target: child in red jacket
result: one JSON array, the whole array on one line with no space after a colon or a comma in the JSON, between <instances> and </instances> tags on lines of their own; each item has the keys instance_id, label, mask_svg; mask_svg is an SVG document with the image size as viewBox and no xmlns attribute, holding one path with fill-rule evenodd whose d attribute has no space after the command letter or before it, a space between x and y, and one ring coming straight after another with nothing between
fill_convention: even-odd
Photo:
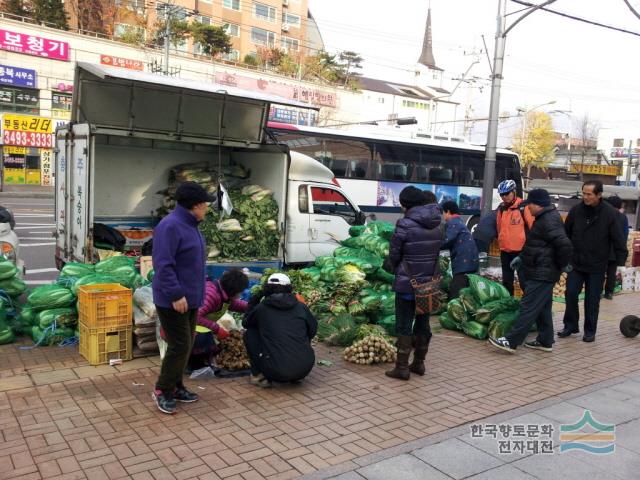
<instances>
[{"instance_id":1,"label":"child in red jacket","mask_svg":"<svg viewBox=\"0 0 640 480\"><path fill-rule=\"evenodd\" d=\"M212 359L219 351L214 339L214 334L219 341L229 336L227 331L216 322L228 311L247 312L247 302L240 300L240 295L248 286L248 278L240 269L231 269L224 272L220 279L215 281L207 280L205 287L205 295L203 305L198 311L197 318L196 335L188 365L188 370L193 371L211 365Z\"/></svg>"}]
</instances>

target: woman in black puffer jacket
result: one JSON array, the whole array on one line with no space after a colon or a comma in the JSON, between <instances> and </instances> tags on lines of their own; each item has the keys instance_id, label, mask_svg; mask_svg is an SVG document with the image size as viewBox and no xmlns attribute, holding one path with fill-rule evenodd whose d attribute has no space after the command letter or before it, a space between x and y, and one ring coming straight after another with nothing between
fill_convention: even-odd
<instances>
[{"instance_id":1,"label":"woman in black puffer jacket","mask_svg":"<svg viewBox=\"0 0 640 480\"><path fill-rule=\"evenodd\" d=\"M433 192L424 192L413 186L409 186L402 190L399 197L400 203L406 215L397 221L395 232L390 242L390 249L388 267L395 275L393 289L396 293L396 329L398 354L395 368L385 373L389 377L408 380L411 372L424 376L425 370L424 362L431 337L428 314L415 315L415 298L410 279L415 278L418 283L429 282L436 272L439 252L442 240L441 219L441 212ZM415 350L412 364L409 367L409 357L413 346Z\"/></svg>"}]
</instances>

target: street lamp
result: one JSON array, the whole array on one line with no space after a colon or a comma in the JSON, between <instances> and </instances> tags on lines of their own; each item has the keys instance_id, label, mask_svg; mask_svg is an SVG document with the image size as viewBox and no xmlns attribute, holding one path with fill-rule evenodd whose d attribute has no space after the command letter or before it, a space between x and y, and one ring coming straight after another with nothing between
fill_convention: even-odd
<instances>
[{"instance_id":1,"label":"street lamp","mask_svg":"<svg viewBox=\"0 0 640 480\"><path fill-rule=\"evenodd\" d=\"M483 180L482 203L482 215L489 214L492 210L493 185L495 178L495 170L499 114L500 92L503 75L503 67L507 34L522 20L535 11L552 3L557 0L547 0L538 5L532 6L507 28L506 23L507 16L506 9L507 0L498 0L498 6L497 25L495 41L494 58L491 75L492 81L489 115L489 121L485 154L485 160Z\"/></svg>"}]
</instances>

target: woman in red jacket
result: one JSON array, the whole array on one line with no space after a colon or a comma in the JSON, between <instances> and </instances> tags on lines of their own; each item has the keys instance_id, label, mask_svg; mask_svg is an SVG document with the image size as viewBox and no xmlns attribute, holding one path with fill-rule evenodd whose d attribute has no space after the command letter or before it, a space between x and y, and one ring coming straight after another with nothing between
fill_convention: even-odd
<instances>
[{"instance_id":1,"label":"woman in red jacket","mask_svg":"<svg viewBox=\"0 0 640 480\"><path fill-rule=\"evenodd\" d=\"M248 278L241 270L231 269L224 272L220 279L213 281L207 280L205 287L205 295L203 305L198 311L197 317L196 334L191 354L189 359L188 370L193 371L211 365L212 359L219 351L214 339L214 335L220 341L228 336L228 331L216 323L227 311L246 312L247 308L247 302L239 299L240 295L248 286Z\"/></svg>"}]
</instances>

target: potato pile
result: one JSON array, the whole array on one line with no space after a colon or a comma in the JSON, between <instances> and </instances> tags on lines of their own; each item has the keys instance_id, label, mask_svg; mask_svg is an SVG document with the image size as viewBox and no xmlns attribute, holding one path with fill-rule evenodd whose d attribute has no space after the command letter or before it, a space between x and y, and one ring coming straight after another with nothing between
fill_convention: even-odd
<instances>
[{"instance_id":1,"label":"potato pile","mask_svg":"<svg viewBox=\"0 0 640 480\"><path fill-rule=\"evenodd\" d=\"M344 359L349 362L360 364L367 364L391 362L395 362L396 358L396 348L385 339L380 336L374 335L370 335L357 342L344 350Z\"/></svg>"},{"instance_id":2,"label":"potato pile","mask_svg":"<svg viewBox=\"0 0 640 480\"><path fill-rule=\"evenodd\" d=\"M566 273L562 273L558 282L554 285L553 292L553 297L560 298L564 298L566 289L567 278L567 274Z\"/></svg>"},{"instance_id":3,"label":"potato pile","mask_svg":"<svg viewBox=\"0 0 640 480\"><path fill-rule=\"evenodd\" d=\"M240 330L231 330L229 333L229 337L221 341L221 351L216 358L216 364L220 367L229 370L239 370L248 369L250 365L249 359L244 345L242 331Z\"/></svg>"}]
</instances>

